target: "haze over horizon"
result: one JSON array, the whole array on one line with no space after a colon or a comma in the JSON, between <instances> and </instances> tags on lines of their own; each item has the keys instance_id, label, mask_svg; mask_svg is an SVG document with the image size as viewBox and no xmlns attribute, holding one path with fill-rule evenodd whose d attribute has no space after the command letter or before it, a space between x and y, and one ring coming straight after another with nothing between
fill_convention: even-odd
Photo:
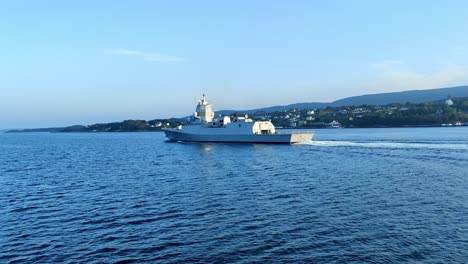
<instances>
[{"instance_id":1,"label":"haze over horizon","mask_svg":"<svg viewBox=\"0 0 468 264\"><path fill-rule=\"evenodd\" d=\"M328 102L350 96L410 90L468 85L468 1L377 1L296 1L292 2L250 1L221 2L217 1L172 1L168 2L146 1L83 1L75 2L53 1L42 2L26 1L5 2L0 10L0 129L62 126L117 121L128 119L150 119L183 116L192 113L199 98L205 93L216 109L249 109L303 102Z\"/></svg>"}]
</instances>

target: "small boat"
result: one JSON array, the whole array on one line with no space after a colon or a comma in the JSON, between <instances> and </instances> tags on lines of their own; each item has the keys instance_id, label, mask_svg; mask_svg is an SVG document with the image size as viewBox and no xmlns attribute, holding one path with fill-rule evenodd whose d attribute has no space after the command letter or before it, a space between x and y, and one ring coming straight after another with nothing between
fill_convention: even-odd
<instances>
[{"instance_id":1,"label":"small boat","mask_svg":"<svg viewBox=\"0 0 468 264\"><path fill-rule=\"evenodd\" d=\"M312 141L313 132L306 132L278 133L271 121L254 121L246 116L241 117L237 116L231 117L227 116L216 118L210 104L203 95L202 99L198 104L191 121L187 124L181 125L175 128L163 129L167 138L172 141L197 142L215 142L238 143L267 143L288 144Z\"/></svg>"}]
</instances>

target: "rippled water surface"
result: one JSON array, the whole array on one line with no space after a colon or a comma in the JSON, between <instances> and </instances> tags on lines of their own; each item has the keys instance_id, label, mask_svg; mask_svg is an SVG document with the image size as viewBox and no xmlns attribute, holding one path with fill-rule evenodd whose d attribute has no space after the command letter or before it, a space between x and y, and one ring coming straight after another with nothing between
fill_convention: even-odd
<instances>
[{"instance_id":1,"label":"rippled water surface","mask_svg":"<svg viewBox=\"0 0 468 264\"><path fill-rule=\"evenodd\" d=\"M240 263L263 262L311 262L320 263L356 261L377 263L415 261L432 263L465 262L468 258L468 128L355 129L317 130L314 142L294 145L166 143L163 133L114 133L52 134L44 133L0 134L0 263L47 263L158 262L169 263L192 262L217 262Z\"/></svg>"}]
</instances>

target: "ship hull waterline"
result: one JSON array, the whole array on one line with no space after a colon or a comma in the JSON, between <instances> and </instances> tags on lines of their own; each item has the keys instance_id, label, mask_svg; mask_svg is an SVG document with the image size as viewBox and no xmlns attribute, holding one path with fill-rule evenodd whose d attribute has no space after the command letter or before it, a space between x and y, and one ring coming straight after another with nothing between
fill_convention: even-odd
<instances>
[{"instance_id":1,"label":"ship hull waterline","mask_svg":"<svg viewBox=\"0 0 468 264\"><path fill-rule=\"evenodd\" d=\"M255 135L243 134L220 134L216 135L210 134L194 134L182 132L177 130L169 129L164 130L167 138L171 141L194 142L226 143L253 143L276 144L291 144L311 141L314 134L309 132L307 133L277 134L265 134L267 135L259 134Z\"/></svg>"}]
</instances>

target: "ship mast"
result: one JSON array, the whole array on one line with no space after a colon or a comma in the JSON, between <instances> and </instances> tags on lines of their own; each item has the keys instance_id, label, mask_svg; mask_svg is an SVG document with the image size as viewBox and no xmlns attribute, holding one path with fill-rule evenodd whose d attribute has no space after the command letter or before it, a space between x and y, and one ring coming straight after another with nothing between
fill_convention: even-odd
<instances>
[{"instance_id":1,"label":"ship mast","mask_svg":"<svg viewBox=\"0 0 468 264\"><path fill-rule=\"evenodd\" d=\"M200 119L202 123L208 123L212 122L214 116L214 112L212 110L211 105L206 99L205 94L203 94L203 96L201 100L198 104L196 108L196 112L194 113L194 117Z\"/></svg>"}]
</instances>

